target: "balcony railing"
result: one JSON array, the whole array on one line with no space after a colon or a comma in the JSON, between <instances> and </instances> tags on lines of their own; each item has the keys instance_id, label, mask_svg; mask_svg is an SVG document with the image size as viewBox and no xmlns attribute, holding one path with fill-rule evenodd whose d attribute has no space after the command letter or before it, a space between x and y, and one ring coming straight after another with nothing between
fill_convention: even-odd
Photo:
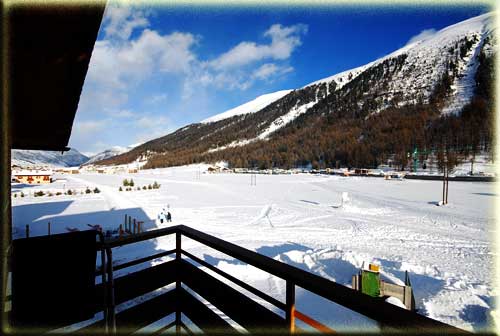
<instances>
[{"instance_id":1,"label":"balcony railing","mask_svg":"<svg viewBox=\"0 0 500 336\"><path fill-rule=\"evenodd\" d=\"M381 331L413 333L461 334L465 331L390 304L334 282L183 225L170 227L105 241L98 245L98 250L106 253L105 263L106 275L102 275L102 268L96 269L96 276L102 276L103 281L96 286L96 314L102 310L104 318L75 331L77 333L132 333L170 316L174 318L173 322L157 327L156 334L174 328L178 334L182 329L191 334L193 325L207 333L239 333L234 324L238 325L251 333L267 334L271 333L286 334L303 331L295 326L297 319L320 332L331 333L335 332L332 328L297 310L295 298L296 288L300 287L377 322ZM182 245L182 237L191 239L284 280L287 285L284 303L185 250ZM113 266L113 249L123 246L175 234L175 248ZM173 256L171 260L115 278L115 272L169 255ZM173 284L174 289L157 293L152 298L145 300L144 295ZM245 290L275 307L274 311L246 295ZM135 300L135 305L117 312L116 306ZM233 284L231 286L196 265L202 266ZM213 310L209 306L217 308L225 317ZM183 314L190 322L186 323Z\"/></svg>"}]
</instances>

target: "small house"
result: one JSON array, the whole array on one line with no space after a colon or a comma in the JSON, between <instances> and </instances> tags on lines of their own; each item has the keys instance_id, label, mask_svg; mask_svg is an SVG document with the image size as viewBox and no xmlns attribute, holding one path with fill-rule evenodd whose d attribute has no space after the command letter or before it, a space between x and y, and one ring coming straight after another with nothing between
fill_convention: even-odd
<instances>
[{"instance_id":1,"label":"small house","mask_svg":"<svg viewBox=\"0 0 500 336\"><path fill-rule=\"evenodd\" d=\"M217 167L213 167L211 166L207 168L207 171L210 173L214 173L219 172L219 168Z\"/></svg>"},{"instance_id":2,"label":"small house","mask_svg":"<svg viewBox=\"0 0 500 336\"><path fill-rule=\"evenodd\" d=\"M52 182L52 171L46 170L22 170L11 173L16 181L20 183L33 184L47 184Z\"/></svg>"},{"instance_id":3,"label":"small house","mask_svg":"<svg viewBox=\"0 0 500 336\"><path fill-rule=\"evenodd\" d=\"M368 175L369 171L368 169L358 168L356 168L354 172L357 175Z\"/></svg>"}]
</instances>

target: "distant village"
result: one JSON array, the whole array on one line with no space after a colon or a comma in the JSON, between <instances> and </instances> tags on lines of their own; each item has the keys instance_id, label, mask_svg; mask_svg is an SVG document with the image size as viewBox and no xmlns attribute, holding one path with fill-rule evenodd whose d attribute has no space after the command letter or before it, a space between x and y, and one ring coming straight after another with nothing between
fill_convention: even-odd
<instances>
[{"instance_id":1,"label":"distant village","mask_svg":"<svg viewBox=\"0 0 500 336\"><path fill-rule=\"evenodd\" d=\"M239 174L294 174L305 173L314 174L335 175L348 177L351 176L382 177L386 179L400 179L404 178L415 179L439 179L441 178L437 168L427 167L427 169L421 167L411 171L398 171L389 166L380 166L376 169L354 168L337 168L313 169L309 166L307 167L287 169L275 168L271 169L229 168L227 162L217 162L219 163L209 165L197 173L210 174L226 174L230 173ZM129 165L105 166L100 166L88 165L77 167L54 167L39 165L40 166L23 167L16 165L12 165L12 182L31 184L47 184L54 181L54 173L59 175L87 173L92 174L136 174L141 169L139 165ZM490 180L494 178L494 174L486 172L477 172L472 176L468 176L466 173L458 172L453 178L457 180Z\"/></svg>"},{"instance_id":2,"label":"distant village","mask_svg":"<svg viewBox=\"0 0 500 336\"><path fill-rule=\"evenodd\" d=\"M12 182L31 184L47 184L53 182L53 174L74 174L87 173L110 174L131 174L139 172L139 168L121 167L99 167L93 166L71 167L65 167L55 168L41 165L41 166L24 167L13 165L11 170Z\"/></svg>"}]
</instances>

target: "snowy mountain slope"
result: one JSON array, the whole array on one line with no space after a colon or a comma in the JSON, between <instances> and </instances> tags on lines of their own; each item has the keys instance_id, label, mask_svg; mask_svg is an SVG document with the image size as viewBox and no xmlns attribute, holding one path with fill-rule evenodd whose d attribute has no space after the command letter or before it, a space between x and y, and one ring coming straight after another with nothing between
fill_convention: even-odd
<instances>
[{"instance_id":1,"label":"snowy mountain slope","mask_svg":"<svg viewBox=\"0 0 500 336\"><path fill-rule=\"evenodd\" d=\"M473 74L477 68L475 60L482 45L484 37L494 31L494 13L488 13L447 27L432 35L407 45L383 57L369 63L308 84L304 87L327 83L335 82L337 91L364 71L388 59L403 55L407 55L401 74L397 76L392 88L387 88L386 93L395 93L408 91L413 93L424 87L429 88L439 79L439 75L445 70L445 64L458 54L457 44L465 38L478 38L464 56L459 58L460 63L458 77L462 78L468 74ZM466 81L470 87L473 79L469 76ZM426 90L425 96L430 95L430 90ZM409 98L408 102L415 102ZM452 54L450 48L454 49ZM462 107L457 105L456 109ZM446 53L448 57L443 57Z\"/></svg>"},{"instance_id":2,"label":"snowy mountain slope","mask_svg":"<svg viewBox=\"0 0 500 336\"><path fill-rule=\"evenodd\" d=\"M26 150L11 150L11 163L22 167L38 165L45 165L57 167L69 167L78 166L86 162L89 158L79 152L75 149L71 149L68 151L63 153L54 151Z\"/></svg>"},{"instance_id":3,"label":"snowy mountain slope","mask_svg":"<svg viewBox=\"0 0 500 336\"><path fill-rule=\"evenodd\" d=\"M239 115L256 112L260 110L275 101L281 98L292 91L290 90L282 90L273 93L267 94L262 95L258 97L251 101L241 105L234 108L201 121L201 123L207 123L219 121L228 118Z\"/></svg>"},{"instance_id":4,"label":"snowy mountain slope","mask_svg":"<svg viewBox=\"0 0 500 336\"><path fill-rule=\"evenodd\" d=\"M110 158L123 153L127 151L128 150L124 147L119 146L115 146L111 148L103 151L92 156L91 156L87 162L85 162L85 165L94 163L95 162L109 158Z\"/></svg>"},{"instance_id":5,"label":"snowy mountain slope","mask_svg":"<svg viewBox=\"0 0 500 336\"><path fill-rule=\"evenodd\" d=\"M470 101L475 86L474 75L477 69L477 59L485 38L493 32L494 14L488 13L456 24L443 29L432 36L417 42L405 52L408 56L401 72L396 76L389 91L396 92L402 92L402 102L417 102L409 97L415 94L419 95L426 102L439 79L445 74L453 77L452 91L448 97L447 105L442 109L442 113L458 113L463 106Z\"/></svg>"},{"instance_id":6,"label":"snowy mountain slope","mask_svg":"<svg viewBox=\"0 0 500 336\"><path fill-rule=\"evenodd\" d=\"M490 36L494 30L493 20L494 14L488 13L445 28L431 36L407 45L381 58L366 64L311 83L301 89L316 88L315 95L315 103L298 101L289 111L272 121L269 126L254 139L243 139L238 142L244 144L260 139L267 139L271 134L305 113L321 99L327 98L331 92L340 90L350 82L366 71L387 61L403 56L404 64L398 69L391 67L383 74L387 78L383 86L375 85L364 95L373 98L378 107L372 112L379 112L393 105L402 106L420 102L427 103L436 85L449 70L449 63L453 64L453 71L449 75L454 78L446 105L441 109L444 114L457 113L471 100L475 86L475 75L478 65L478 57L486 36Z\"/></svg>"},{"instance_id":7,"label":"snowy mountain slope","mask_svg":"<svg viewBox=\"0 0 500 336\"><path fill-rule=\"evenodd\" d=\"M250 162L276 162L277 158L287 161L289 165L311 160L324 161L327 156L330 164L336 160L346 163L362 153L372 152L375 156L393 154L396 149L406 152L411 145L404 139L419 140L423 146L435 147L436 137L423 139L423 127L428 127L444 115L460 116L462 109L471 101L481 83L478 78L479 72L483 85L480 98L486 106L490 100L487 85L491 78L493 64L491 60L496 52L493 23L496 13L488 13L447 27L426 38L416 41L372 62L311 83L301 88L290 91L281 91L259 97L252 101L198 123L188 125L170 134L148 142L126 153L104 162L104 164L120 164L132 162L139 157L148 157L150 168L207 161L230 160L238 155L241 160L234 160L232 164L250 165ZM409 129L401 131L393 127L386 127L387 118ZM414 123L425 118L426 122L408 126L410 115L414 116ZM481 124L480 134L486 134L485 143L489 142L485 127ZM370 147L375 140L380 142L377 148ZM487 107L480 113L487 116L489 112ZM364 164L357 158L354 164ZM478 104L472 110L478 113Z\"/></svg>"},{"instance_id":8,"label":"snowy mountain slope","mask_svg":"<svg viewBox=\"0 0 500 336\"><path fill-rule=\"evenodd\" d=\"M136 144L130 145L126 147L119 146L115 146L109 149L103 151L90 157L88 161L84 163L86 165L94 163L98 161L104 160L121 154L125 153L129 151L135 147L139 146L142 143L138 143Z\"/></svg>"}]
</instances>

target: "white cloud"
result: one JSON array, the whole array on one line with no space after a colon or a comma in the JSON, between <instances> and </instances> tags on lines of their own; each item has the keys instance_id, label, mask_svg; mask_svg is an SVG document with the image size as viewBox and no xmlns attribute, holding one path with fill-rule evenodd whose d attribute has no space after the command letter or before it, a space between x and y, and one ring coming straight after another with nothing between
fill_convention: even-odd
<instances>
[{"instance_id":1,"label":"white cloud","mask_svg":"<svg viewBox=\"0 0 500 336\"><path fill-rule=\"evenodd\" d=\"M216 69L225 69L244 65L269 58L277 60L283 60L289 58L291 54L297 46L301 45L301 35L307 33L307 25L301 24L285 27L279 24L273 24L263 35L272 39L270 44L258 44L254 42L243 41L231 49L210 62L210 65Z\"/></svg>"},{"instance_id":2,"label":"white cloud","mask_svg":"<svg viewBox=\"0 0 500 336\"><path fill-rule=\"evenodd\" d=\"M88 82L85 82L82 94L79 103L77 116L81 116L82 112L102 111L117 110L127 103L128 99L128 92L124 91L119 91L104 87L103 85L95 86L97 85L92 85Z\"/></svg>"},{"instance_id":3,"label":"white cloud","mask_svg":"<svg viewBox=\"0 0 500 336\"><path fill-rule=\"evenodd\" d=\"M128 41L118 44L113 43L109 40L97 41L94 47L93 55L90 62L87 80L92 84L117 90L125 90L132 85L136 85L153 75L155 71L175 73L189 72L190 63L196 59L190 49L197 40L192 34L175 32L168 35L161 35L156 31L145 29L137 39Z\"/></svg>"},{"instance_id":4,"label":"white cloud","mask_svg":"<svg viewBox=\"0 0 500 336\"><path fill-rule=\"evenodd\" d=\"M272 77L282 75L293 71L293 67L289 66L280 66L273 63L265 63L253 72L252 77L258 79L263 80L267 80L271 78Z\"/></svg>"},{"instance_id":5,"label":"white cloud","mask_svg":"<svg viewBox=\"0 0 500 336\"><path fill-rule=\"evenodd\" d=\"M104 119L100 120L82 120L84 121L77 120L75 121L71 135L70 146L78 149L79 150L85 150L89 152L99 152L101 149L99 138L109 126L110 119Z\"/></svg>"},{"instance_id":6,"label":"white cloud","mask_svg":"<svg viewBox=\"0 0 500 336\"><path fill-rule=\"evenodd\" d=\"M99 153L109 149L113 147L113 146L106 142L100 141L95 141L97 142L93 142L91 147L94 154L93 155L95 155ZM91 155L86 155L90 157Z\"/></svg>"},{"instance_id":7,"label":"white cloud","mask_svg":"<svg viewBox=\"0 0 500 336\"><path fill-rule=\"evenodd\" d=\"M292 71L293 67L275 63L287 60L295 49L302 44L301 37L308 29L307 25L301 24L286 26L279 24L274 24L262 36L270 38L271 42L267 44L260 44L250 41L244 41L210 61L200 62L195 62L184 82L182 98L187 99L191 98L192 94L201 87L212 87L225 90L245 90L254 85L256 81L261 80L271 81L276 78ZM266 59L271 59L276 62L271 63L259 64Z\"/></svg>"},{"instance_id":8,"label":"white cloud","mask_svg":"<svg viewBox=\"0 0 500 336\"><path fill-rule=\"evenodd\" d=\"M156 116L152 113L143 114L137 111L139 102L134 93L151 92L151 83L162 83L166 79L173 83L179 83L181 98L186 99L197 93L197 102L204 97L205 90L246 90L260 81L269 82L293 70L287 63L292 54L302 43L301 39L307 31L307 26L302 24L287 26L275 24L261 35L264 41L243 41L212 59L199 59L194 49L202 37L186 32L175 31L163 33L153 29L148 18L150 14L144 10L113 3L107 6L102 28L104 38L95 43L93 52L79 105L78 112L70 142L90 152L98 151L117 141L123 142L124 135L130 136L141 142L165 135L175 130L176 126L165 116ZM149 98L140 97L149 107L166 102L172 106L171 98L165 93L151 94Z\"/></svg>"},{"instance_id":9,"label":"white cloud","mask_svg":"<svg viewBox=\"0 0 500 336\"><path fill-rule=\"evenodd\" d=\"M104 120L92 120L82 121L75 123L75 125L72 131L78 135L89 135L94 134L103 130L108 122L110 120L106 119L102 119Z\"/></svg>"},{"instance_id":10,"label":"white cloud","mask_svg":"<svg viewBox=\"0 0 500 336\"><path fill-rule=\"evenodd\" d=\"M167 94L155 94L157 95L153 95L147 102L151 104L158 104L158 103L166 101L167 97Z\"/></svg>"},{"instance_id":11,"label":"white cloud","mask_svg":"<svg viewBox=\"0 0 500 336\"><path fill-rule=\"evenodd\" d=\"M106 39L115 38L123 40L128 40L134 29L138 28L149 27L149 22L145 16L144 12L135 8L125 6L121 6L115 3L106 6L103 23Z\"/></svg>"},{"instance_id":12,"label":"white cloud","mask_svg":"<svg viewBox=\"0 0 500 336\"><path fill-rule=\"evenodd\" d=\"M165 135L175 130L174 126L168 117L160 116L145 115L138 119L133 122L138 126L138 131L135 137L135 141L139 142L143 142L157 138Z\"/></svg>"},{"instance_id":13,"label":"white cloud","mask_svg":"<svg viewBox=\"0 0 500 336\"><path fill-rule=\"evenodd\" d=\"M436 34L437 31L434 29L427 29L423 30L418 34L410 38L406 44L407 45L411 44L417 41L426 39Z\"/></svg>"},{"instance_id":14,"label":"white cloud","mask_svg":"<svg viewBox=\"0 0 500 336\"><path fill-rule=\"evenodd\" d=\"M108 114L113 117L118 118L130 118L134 116L134 113L131 111L127 109L121 109L123 110L114 111L110 111Z\"/></svg>"},{"instance_id":15,"label":"white cloud","mask_svg":"<svg viewBox=\"0 0 500 336\"><path fill-rule=\"evenodd\" d=\"M248 89L254 85L258 81L264 81L271 82L277 78L293 71L293 67L274 63L265 63L256 68L252 67L248 69L236 69L216 71L206 68L190 76L185 80L183 90L183 99L190 99L194 93L202 87L209 87L226 90L239 90L243 91Z\"/></svg>"},{"instance_id":16,"label":"white cloud","mask_svg":"<svg viewBox=\"0 0 500 336\"><path fill-rule=\"evenodd\" d=\"M130 7L112 6L106 13L104 22L105 40L96 41L86 81L87 89L81 100L100 109L119 109L127 102L130 91L153 76L164 74L175 74L183 86L182 98L187 99L201 86L227 90L246 90L258 80L272 80L271 76L279 76L294 69L273 63L261 65L256 69L260 62L266 59L281 61L288 59L292 53L301 43L301 36L307 32L307 26L303 24L284 26L277 24L272 25L262 36L271 40L267 45L249 41L243 41L211 61L200 61L192 49L199 42L199 37L187 32L175 32L165 35L147 28L143 29L139 36L131 39L131 32L137 28L143 28L149 25L142 11L133 12ZM159 95L151 99L150 103L158 103L165 100L166 96ZM87 94L92 99L87 99ZM101 103L91 104L97 101Z\"/></svg>"},{"instance_id":17,"label":"white cloud","mask_svg":"<svg viewBox=\"0 0 500 336\"><path fill-rule=\"evenodd\" d=\"M143 116L135 121L138 126L142 128L153 128L158 126L165 125L168 123L168 119L165 117L147 116Z\"/></svg>"}]
</instances>

